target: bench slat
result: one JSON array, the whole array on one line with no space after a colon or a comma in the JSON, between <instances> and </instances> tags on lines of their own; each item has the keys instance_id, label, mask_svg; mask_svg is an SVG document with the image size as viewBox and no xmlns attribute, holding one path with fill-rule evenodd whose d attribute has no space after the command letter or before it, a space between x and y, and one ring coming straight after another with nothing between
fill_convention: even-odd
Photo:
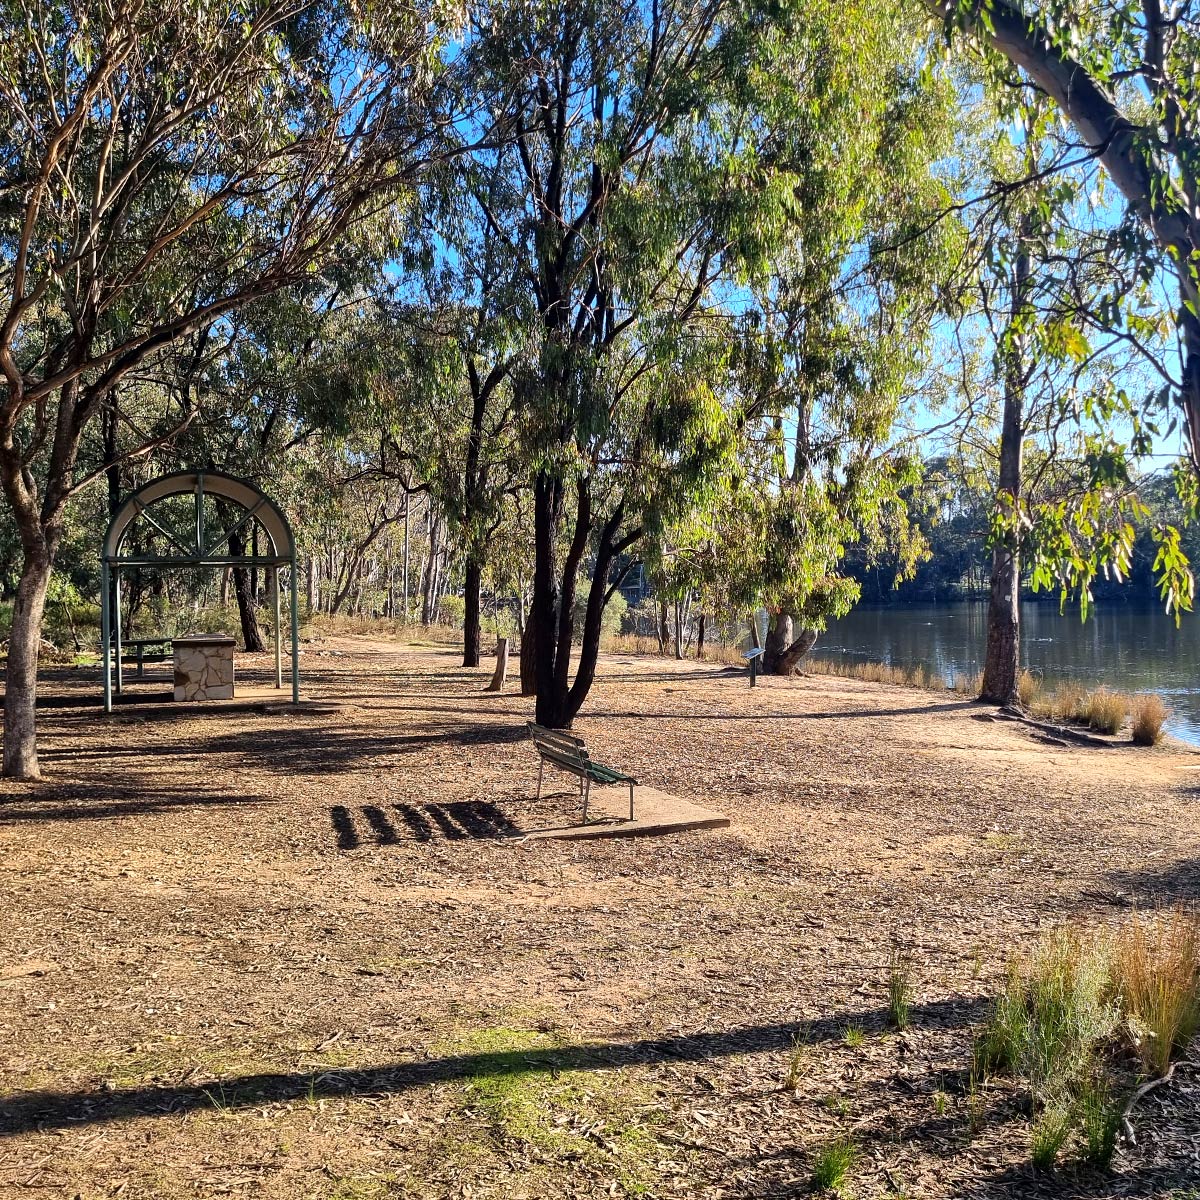
<instances>
[{"instance_id":1,"label":"bench slat","mask_svg":"<svg viewBox=\"0 0 1200 1200\"><path fill-rule=\"evenodd\" d=\"M541 748L539 752L543 758L567 769L580 773L586 772L591 766L590 761L581 759L577 756L562 754L555 750L548 748Z\"/></svg>"}]
</instances>

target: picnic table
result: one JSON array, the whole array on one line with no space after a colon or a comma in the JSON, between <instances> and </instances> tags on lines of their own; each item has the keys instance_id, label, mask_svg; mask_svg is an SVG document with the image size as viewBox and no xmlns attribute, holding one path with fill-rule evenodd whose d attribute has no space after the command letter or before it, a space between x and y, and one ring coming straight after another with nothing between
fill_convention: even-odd
<instances>
[{"instance_id":1,"label":"picnic table","mask_svg":"<svg viewBox=\"0 0 1200 1200\"><path fill-rule=\"evenodd\" d=\"M172 657L173 636L157 636L153 637L127 640L122 642L122 650L130 652L123 655L126 661L132 660L136 662L136 678L144 678L144 663L166 661Z\"/></svg>"}]
</instances>

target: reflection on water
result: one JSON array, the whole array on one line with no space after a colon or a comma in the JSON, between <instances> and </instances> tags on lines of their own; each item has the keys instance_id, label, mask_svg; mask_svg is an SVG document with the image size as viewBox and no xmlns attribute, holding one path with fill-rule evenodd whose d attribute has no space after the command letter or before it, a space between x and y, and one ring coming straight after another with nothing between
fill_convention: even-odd
<instances>
[{"instance_id":1,"label":"reflection on water","mask_svg":"<svg viewBox=\"0 0 1200 1200\"><path fill-rule=\"evenodd\" d=\"M1161 609L1095 608L1085 623L1080 621L1077 609L1061 615L1055 603L1026 602L1022 606L1022 663L1052 686L1058 681L1073 680L1085 685L1105 684L1123 691L1152 691L1160 693L1173 711L1167 729L1177 736L1200 744L1200 691L1194 666L1200 658L1200 614L1184 614L1180 628ZM957 603L931 606L861 607L830 625L814 652L824 657L879 661L905 667L921 664L949 679L982 670L986 630L986 603Z\"/></svg>"}]
</instances>

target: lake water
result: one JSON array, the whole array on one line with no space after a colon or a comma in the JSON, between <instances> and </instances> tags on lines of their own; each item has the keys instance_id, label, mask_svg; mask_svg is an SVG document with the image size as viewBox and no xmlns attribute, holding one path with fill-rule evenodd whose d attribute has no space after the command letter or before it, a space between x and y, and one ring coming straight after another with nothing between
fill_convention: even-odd
<instances>
[{"instance_id":1,"label":"lake water","mask_svg":"<svg viewBox=\"0 0 1200 1200\"><path fill-rule=\"evenodd\" d=\"M1167 728L1174 735L1200 745L1200 614L1184 614L1180 628L1162 610L1117 606L1093 608L1086 623L1080 621L1077 609L1060 614L1056 603L1025 602L1022 606L1021 663L1051 686L1066 679L1088 686L1102 683L1121 691L1152 691L1161 694L1173 712ZM882 662L901 667L922 665L950 680L961 674L974 674L982 669L986 632L986 603L961 603L925 606L861 607L831 624L813 652L823 657Z\"/></svg>"}]
</instances>

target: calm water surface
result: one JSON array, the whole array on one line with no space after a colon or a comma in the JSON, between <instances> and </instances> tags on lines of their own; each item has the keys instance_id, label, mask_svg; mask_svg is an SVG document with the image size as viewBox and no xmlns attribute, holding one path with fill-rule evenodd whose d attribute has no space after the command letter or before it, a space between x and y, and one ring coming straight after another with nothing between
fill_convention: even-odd
<instances>
[{"instance_id":1,"label":"calm water surface","mask_svg":"<svg viewBox=\"0 0 1200 1200\"><path fill-rule=\"evenodd\" d=\"M1117 606L1094 609L1086 622L1081 622L1077 610L1061 616L1055 603L1026 602L1022 606L1022 663L1050 685L1068 679L1088 686L1103 683L1122 691L1158 691L1173 711L1167 730L1179 737L1200 745L1200 614L1184 614L1180 628L1161 610ZM986 604L966 602L931 606L861 607L830 625L814 652L826 658L883 662L904 667L923 665L949 679L982 670L986 630Z\"/></svg>"}]
</instances>

